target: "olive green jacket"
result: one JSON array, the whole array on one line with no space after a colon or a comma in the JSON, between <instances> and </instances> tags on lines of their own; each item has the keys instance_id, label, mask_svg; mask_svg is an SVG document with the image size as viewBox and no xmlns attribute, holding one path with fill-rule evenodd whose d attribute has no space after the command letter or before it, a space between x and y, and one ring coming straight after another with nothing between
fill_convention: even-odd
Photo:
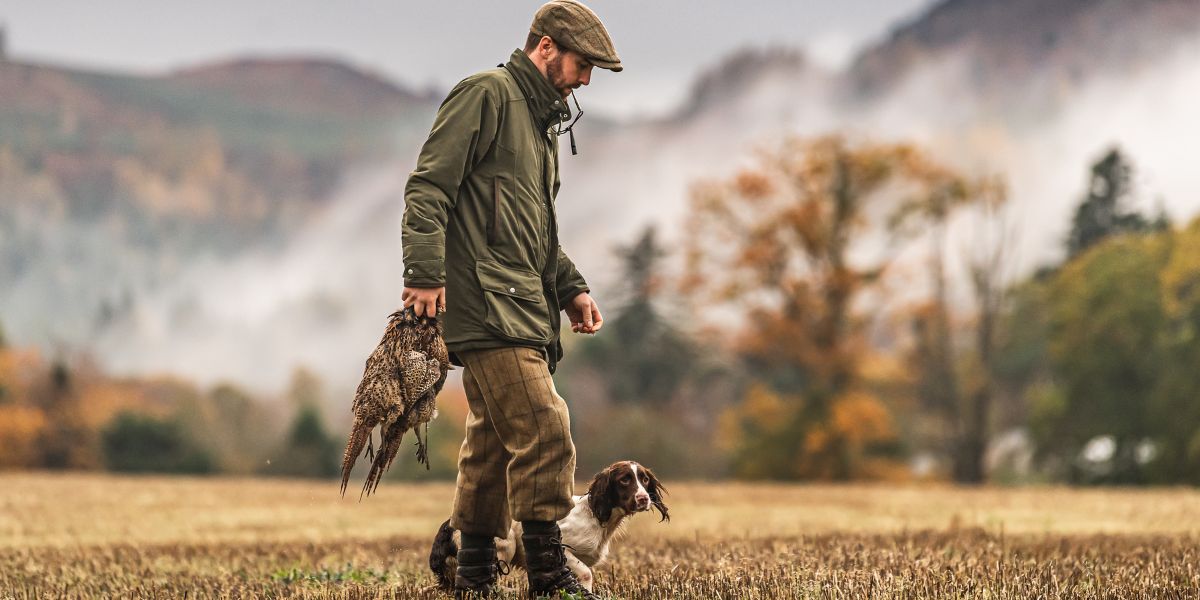
<instances>
[{"instance_id":1,"label":"olive green jacket","mask_svg":"<svg viewBox=\"0 0 1200 600\"><path fill-rule=\"evenodd\" d=\"M446 287L447 309L443 317L445 340L456 364L455 352L517 345L545 349L551 372L563 353L559 342L560 310L577 294L588 291L586 282L560 247L554 205L559 186L557 137L547 128L571 117L567 104L522 50L516 50L507 64L470 76L456 85L442 104L406 186L402 236L405 286L414 287Z\"/></svg>"}]
</instances>

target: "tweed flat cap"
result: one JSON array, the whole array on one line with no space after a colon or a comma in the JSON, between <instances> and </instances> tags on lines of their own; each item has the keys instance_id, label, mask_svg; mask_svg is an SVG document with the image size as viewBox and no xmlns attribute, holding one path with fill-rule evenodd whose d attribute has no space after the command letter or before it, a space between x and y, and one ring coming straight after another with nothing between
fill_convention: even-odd
<instances>
[{"instance_id":1,"label":"tweed flat cap","mask_svg":"<svg viewBox=\"0 0 1200 600\"><path fill-rule=\"evenodd\" d=\"M535 14L530 31L538 35L547 36L588 58L595 66L617 72L623 68L612 41L605 27L598 16L589 8L576 0L552 0L542 6Z\"/></svg>"}]
</instances>

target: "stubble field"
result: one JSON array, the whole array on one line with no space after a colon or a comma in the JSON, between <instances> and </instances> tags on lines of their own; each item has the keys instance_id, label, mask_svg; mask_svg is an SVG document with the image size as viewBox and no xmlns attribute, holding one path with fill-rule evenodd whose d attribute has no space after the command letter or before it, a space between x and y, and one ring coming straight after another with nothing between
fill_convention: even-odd
<instances>
[{"instance_id":1,"label":"stubble field","mask_svg":"<svg viewBox=\"0 0 1200 600\"><path fill-rule=\"evenodd\" d=\"M598 589L616 598L1196 598L1200 593L1200 492L1188 489L1130 489L1000 488L966 489L947 486L789 485L668 482L672 522L660 523L648 514L636 516L615 548L613 562L597 571ZM356 496L340 499L334 482L206 478L124 477L84 474L0 474L0 598L277 598L446 598L428 588L433 581L425 563L433 533L446 514L453 491L450 484L385 483L376 495L359 502ZM503 581L523 597L523 573L515 572Z\"/></svg>"}]
</instances>

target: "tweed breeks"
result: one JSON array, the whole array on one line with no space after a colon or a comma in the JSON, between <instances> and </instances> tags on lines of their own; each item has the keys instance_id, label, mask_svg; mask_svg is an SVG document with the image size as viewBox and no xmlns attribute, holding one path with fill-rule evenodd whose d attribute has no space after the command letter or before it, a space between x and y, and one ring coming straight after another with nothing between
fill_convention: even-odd
<instances>
[{"instance_id":1,"label":"tweed breeks","mask_svg":"<svg viewBox=\"0 0 1200 600\"><path fill-rule=\"evenodd\" d=\"M538 350L521 346L463 352L458 354L465 366L463 380L470 411L467 418L465 438L459 454L459 468L451 524L462 532L506 537L512 520L556 521L565 517L573 507L575 453L566 403L556 392L546 361Z\"/></svg>"}]
</instances>

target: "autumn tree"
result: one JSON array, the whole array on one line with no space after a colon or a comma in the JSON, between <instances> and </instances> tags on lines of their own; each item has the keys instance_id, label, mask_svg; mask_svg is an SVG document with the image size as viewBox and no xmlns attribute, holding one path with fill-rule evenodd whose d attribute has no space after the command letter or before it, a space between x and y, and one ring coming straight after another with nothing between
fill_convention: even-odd
<instances>
[{"instance_id":1,"label":"autumn tree","mask_svg":"<svg viewBox=\"0 0 1200 600\"><path fill-rule=\"evenodd\" d=\"M52 362L48 371L32 391L34 403L40 408L45 416L46 424L37 443L42 455L40 462L43 467L53 469L80 468L99 466L99 442L95 431L88 428L85 421L79 386L66 360L59 359Z\"/></svg>"},{"instance_id":2,"label":"autumn tree","mask_svg":"<svg viewBox=\"0 0 1200 600\"><path fill-rule=\"evenodd\" d=\"M924 407L942 415L946 423L945 450L951 456L953 479L965 483L979 483L985 480L984 456L991 429L992 406L996 390L994 361L1007 287L1006 276L1011 262L1012 234L1003 211L1007 197L1004 182L993 178L972 179L921 154L914 154L905 164L906 175L918 184L891 219L890 228L926 239L930 295L912 317L915 346L911 358L916 374L918 395ZM963 278L954 278L947 267L947 258L954 250L949 245L949 229L955 216L974 217L960 224L964 229L970 226L970 243L958 251L958 262L964 266ZM965 309L972 323L964 332L953 326L954 305L950 296L950 285L956 279L968 280L973 305ZM973 338L964 351L960 340L964 335Z\"/></svg>"},{"instance_id":3,"label":"autumn tree","mask_svg":"<svg viewBox=\"0 0 1200 600\"><path fill-rule=\"evenodd\" d=\"M922 408L942 420L935 443L954 460L956 477L961 468L962 441L966 434L965 409L959 372L959 359L952 319L952 310L946 262L950 219L958 210L969 203L973 193L967 180L955 172L923 157L917 157L907 165L913 174L924 183L915 189L892 216L888 226L893 230L927 241L927 270L929 281L929 297L914 310L911 319L914 347L909 358L914 371L917 396Z\"/></svg>"},{"instance_id":4,"label":"autumn tree","mask_svg":"<svg viewBox=\"0 0 1200 600\"><path fill-rule=\"evenodd\" d=\"M873 210L888 210L888 188L897 182L902 165L912 157L913 149L900 145L853 145L837 136L813 140L789 139L776 151L761 152L757 161L728 180L705 182L694 187L686 240L686 272L682 287L706 305L705 314L719 314L736 332L731 342L757 380L738 404L723 415L722 438L734 454L734 471L751 477L844 479L879 475L893 464L887 457L894 449L895 433L887 407L862 384L861 367L870 350L866 342L863 292L875 284L886 264L885 253L857 261L865 240L881 230L871 219Z\"/></svg>"},{"instance_id":5,"label":"autumn tree","mask_svg":"<svg viewBox=\"0 0 1200 600\"><path fill-rule=\"evenodd\" d=\"M45 368L37 352L10 347L0 348L0 450L0 468L31 468L40 466L42 457L39 444L47 425L45 415L41 409L32 402L31 391L38 383Z\"/></svg>"}]
</instances>

